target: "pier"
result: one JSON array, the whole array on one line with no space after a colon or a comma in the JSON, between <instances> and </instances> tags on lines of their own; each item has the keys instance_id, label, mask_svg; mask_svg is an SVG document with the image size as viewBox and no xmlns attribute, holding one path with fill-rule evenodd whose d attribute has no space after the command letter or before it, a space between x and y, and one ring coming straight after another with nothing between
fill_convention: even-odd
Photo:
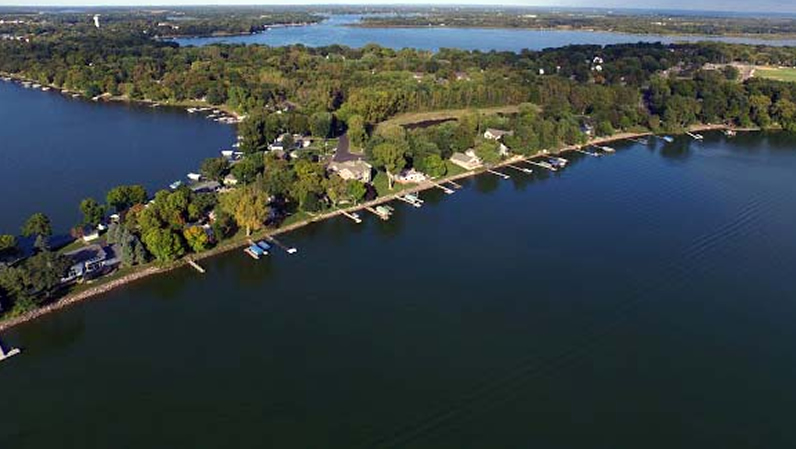
<instances>
[{"instance_id":1,"label":"pier","mask_svg":"<svg viewBox=\"0 0 796 449\"><path fill-rule=\"evenodd\" d=\"M442 190L444 193L449 195L455 193L455 191L439 183L432 181L430 181L432 185Z\"/></svg>"},{"instance_id":2,"label":"pier","mask_svg":"<svg viewBox=\"0 0 796 449\"><path fill-rule=\"evenodd\" d=\"M362 220L357 213L350 213L344 210L340 210L341 214L346 217L350 219L357 224L362 224Z\"/></svg>"},{"instance_id":3,"label":"pier","mask_svg":"<svg viewBox=\"0 0 796 449\"><path fill-rule=\"evenodd\" d=\"M283 244L274 237L270 236L264 238L267 240L280 248L289 254L295 254L297 253L297 249L293 247L289 247Z\"/></svg>"},{"instance_id":4,"label":"pier","mask_svg":"<svg viewBox=\"0 0 796 449\"><path fill-rule=\"evenodd\" d=\"M590 151L586 151L581 149L575 148L574 147L573 151L583 154L593 157L599 157L601 156L597 153Z\"/></svg>"},{"instance_id":5,"label":"pier","mask_svg":"<svg viewBox=\"0 0 796 449\"><path fill-rule=\"evenodd\" d=\"M496 171L491 169L488 169L487 172L500 177L507 181L511 177L501 172Z\"/></svg>"},{"instance_id":6,"label":"pier","mask_svg":"<svg viewBox=\"0 0 796 449\"><path fill-rule=\"evenodd\" d=\"M453 186L456 189L461 189L463 188L462 185L461 185L457 183L452 180L447 180L443 182Z\"/></svg>"},{"instance_id":7,"label":"pier","mask_svg":"<svg viewBox=\"0 0 796 449\"><path fill-rule=\"evenodd\" d=\"M532 165L547 169L554 172L558 170L557 169L547 162L538 162L530 160L526 160L525 162Z\"/></svg>"},{"instance_id":8,"label":"pier","mask_svg":"<svg viewBox=\"0 0 796 449\"><path fill-rule=\"evenodd\" d=\"M687 135L691 137L695 140L700 141L704 140L704 136L700 135L702 134L697 134L689 132L686 132Z\"/></svg>"},{"instance_id":9,"label":"pier","mask_svg":"<svg viewBox=\"0 0 796 449\"><path fill-rule=\"evenodd\" d=\"M206 270L198 264L198 263L191 259L187 259L187 263L197 271L202 274L206 274Z\"/></svg>"},{"instance_id":10,"label":"pier","mask_svg":"<svg viewBox=\"0 0 796 449\"><path fill-rule=\"evenodd\" d=\"M416 208L420 208L424 202L415 196L408 194L406 195L402 195L397 197L398 200L408 204Z\"/></svg>"},{"instance_id":11,"label":"pier","mask_svg":"<svg viewBox=\"0 0 796 449\"><path fill-rule=\"evenodd\" d=\"M521 167L511 164L510 164L506 166L513 169L514 169L527 174L532 174L533 172L533 170L528 168Z\"/></svg>"},{"instance_id":12,"label":"pier","mask_svg":"<svg viewBox=\"0 0 796 449\"><path fill-rule=\"evenodd\" d=\"M16 348L13 348L7 351L5 349L2 344L1 342L0 345L0 362L12 357L21 353L20 349Z\"/></svg>"},{"instance_id":13,"label":"pier","mask_svg":"<svg viewBox=\"0 0 796 449\"><path fill-rule=\"evenodd\" d=\"M369 206L364 209L372 213L377 216L383 220L389 220L389 219L391 215L390 210L383 206L377 206L377 208L369 207Z\"/></svg>"}]
</instances>

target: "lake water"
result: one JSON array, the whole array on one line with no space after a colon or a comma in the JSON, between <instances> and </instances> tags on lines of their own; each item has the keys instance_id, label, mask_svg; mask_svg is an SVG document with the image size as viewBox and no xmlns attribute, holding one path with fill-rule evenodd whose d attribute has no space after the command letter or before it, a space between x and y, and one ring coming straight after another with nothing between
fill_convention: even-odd
<instances>
[{"instance_id":1,"label":"lake water","mask_svg":"<svg viewBox=\"0 0 796 449\"><path fill-rule=\"evenodd\" d=\"M4 341L23 348L23 354L0 365L3 413L0 423L0 446L6 448L57 447L186 447L615 448L796 447L792 405L796 402L796 284L793 280L796 252L793 225L796 221L796 136L747 134L730 140L711 132L702 144L681 137L672 145L617 144L618 154L600 159L579 157L562 173L512 174L510 182L488 174L466 182L464 189L449 197L438 191L423 192L423 209L397 204L395 218L384 223L369 215L361 226L341 218L316 224L281 238L300 249L298 255L275 254L267 261L255 262L238 251L203 262L209 273L203 276L188 269L148 279L3 334Z\"/></svg>"},{"instance_id":2,"label":"lake water","mask_svg":"<svg viewBox=\"0 0 796 449\"><path fill-rule=\"evenodd\" d=\"M195 171L204 158L218 155L219 150L234 142L234 128L187 114L184 110L152 108L119 104L101 104L68 98L53 92L30 91L17 84L0 82L0 193L0 233L16 233L26 218L36 212L45 212L51 217L57 230L64 232L83 218L78 209L79 202L90 195L103 202L108 189L121 184L142 184L152 191L166 186L176 180L184 180L188 171Z\"/></svg>"},{"instance_id":3,"label":"lake water","mask_svg":"<svg viewBox=\"0 0 796 449\"><path fill-rule=\"evenodd\" d=\"M394 49L416 48L436 51L441 48L455 48L488 51L493 50L518 52L524 49L537 50L574 44L604 45L643 42L714 41L768 45L796 45L796 39L772 40L730 37L668 36L582 31L442 28L362 28L345 26L359 21L359 15L332 15L326 21L311 26L275 28L260 34L242 36L175 39L179 44L200 46L216 43L241 44L261 44L273 46L300 44L312 47L327 46L337 44L357 48L373 43Z\"/></svg>"}]
</instances>

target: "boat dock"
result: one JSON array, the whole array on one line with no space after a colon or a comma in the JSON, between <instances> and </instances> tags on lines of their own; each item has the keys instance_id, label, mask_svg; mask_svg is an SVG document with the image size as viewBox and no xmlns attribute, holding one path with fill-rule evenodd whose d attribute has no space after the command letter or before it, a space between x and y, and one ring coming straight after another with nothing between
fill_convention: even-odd
<instances>
[{"instance_id":1,"label":"boat dock","mask_svg":"<svg viewBox=\"0 0 796 449\"><path fill-rule=\"evenodd\" d=\"M455 193L455 191L454 190L434 181L430 181L432 185L433 185L443 191L444 193L449 195Z\"/></svg>"},{"instance_id":2,"label":"boat dock","mask_svg":"<svg viewBox=\"0 0 796 449\"><path fill-rule=\"evenodd\" d=\"M420 208L424 202L415 195L411 194L406 194L408 195L403 195L397 196L397 199L410 205L416 208Z\"/></svg>"},{"instance_id":3,"label":"boat dock","mask_svg":"<svg viewBox=\"0 0 796 449\"><path fill-rule=\"evenodd\" d=\"M21 350L17 348L13 348L7 351L5 349L2 344L1 342L0 345L0 362L12 357L21 353Z\"/></svg>"},{"instance_id":4,"label":"boat dock","mask_svg":"<svg viewBox=\"0 0 796 449\"><path fill-rule=\"evenodd\" d=\"M490 169L488 169L487 172L500 177L507 181L511 177L501 172Z\"/></svg>"},{"instance_id":5,"label":"boat dock","mask_svg":"<svg viewBox=\"0 0 796 449\"><path fill-rule=\"evenodd\" d=\"M554 172L558 170L557 169L547 162L538 162L531 160L526 160L525 162L529 164L537 166Z\"/></svg>"},{"instance_id":6,"label":"boat dock","mask_svg":"<svg viewBox=\"0 0 796 449\"><path fill-rule=\"evenodd\" d=\"M206 273L206 270L193 260L191 259L187 259L187 263L192 267L198 271L199 273L204 274Z\"/></svg>"},{"instance_id":7,"label":"boat dock","mask_svg":"<svg viewBox=\"0 0 796 449\"><path fill-rule=\"evenodd\" d=\"M275 237L269 236L265 238L265 239L277 246L289 254L295 254L298 252L296 248L292 247L289 247L278 241Z\"/></svg>"},{"instance_id":8,"label":"boat dock","mask_svg":"<svg viewBox=\"0 0 796 449\"><path fill-rule=\"evenodd\" d=\"M600 157L600 155L599 154L595 152L582 150L583 149L574 148L573 151L583 154L593 157Z\"/></svg>"},{"instance_id":9,"label":"boat dock","mask_svg":"<svg viewBox=\"0 0 796 449\"><path fill-rule=\"evenodd\" d=\"M377 208L369 207L369 206L364 209L369 211L383 220L389 220L391 214L390 209L383 206L377 206Z\"/></svg>"},{"instance_id":10,"label":"boat dock","mask_svg":"<svg viewBox=\"0 0 796 449\"><path fill-rule=\"evenodd\" d=\"M512 164L510 164L506 166L513 169L514 169L527 174L532 174L533 172L533 170L532 169L516 166Z\"/></svg>"},{"instance_id":11,"label":"boat dock","mask_svg":"<svg viewBox=\"0 0 796 449\"><path fill-rule=\"evenodd\" d=\"M689 132L686 132L687 135L691 137L695 140L701 141L704 140L704 136L700 135L702 134L697 134Z\"/></svg>"},{"instance_id":12,"label":"boat dock","mask_svg":"<svg viewBox=\"0 0 796 449\"><path fill-rule=\"evenodd\" d=\"M346 217L350 219L357 224L362 224L362 220L357 213L350 213L344 210L340 210L341 214Z\"/></svg>"}]
</instances>

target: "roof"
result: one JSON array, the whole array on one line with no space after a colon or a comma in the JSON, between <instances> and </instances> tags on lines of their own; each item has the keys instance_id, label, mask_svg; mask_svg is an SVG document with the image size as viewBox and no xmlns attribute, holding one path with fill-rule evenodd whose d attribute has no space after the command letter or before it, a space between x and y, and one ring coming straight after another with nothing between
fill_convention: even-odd
<instances>
[{"instance_id":1,"label":"roof","mask_svg":"<svg viewBox=\"0 0 796 449\"><path fill-rule=\"evenodd\" d=\"M476 163L479 161L475 156L473 156L458 152L456 152L451 156L450 160L455 162L459 162L467 164Z\"/></svg>"},{"instance_id":2,"label":"roof","mask_svg":"<svg viewBox=\"0 0 796 449\"><path fill-rule=\"evenodd\" d=\"M107 257L107 252L100 244L94 244L65 254L68 257L75 263L82 263L94 260L105 260Z\"/></svg>"},{"instance_id":3,"label":"roof","mask_svg":"<svg viewBox=\"0 0 796 449\"><path fill-rule=\"evenodd\" d=\"M487 128L486 132L498 138L502 137L505 135L509 135L509 136L513 135L513 131L509 131L496 129L492 128Z\"/></svg>"},{"instance_id":4,"label":"roof","mask_svg":"<svg viewBox=\"0 0 796 449\"><path fill-rule=\"evenodd\" d=\"M368 173L372 170L372 166L366 162L361 160L355 160L353 161L339 162L335 161L331 162L328 166L330 170L336 171L340 171L347 170L353 173Z\"/></svg>"}]
</instances>

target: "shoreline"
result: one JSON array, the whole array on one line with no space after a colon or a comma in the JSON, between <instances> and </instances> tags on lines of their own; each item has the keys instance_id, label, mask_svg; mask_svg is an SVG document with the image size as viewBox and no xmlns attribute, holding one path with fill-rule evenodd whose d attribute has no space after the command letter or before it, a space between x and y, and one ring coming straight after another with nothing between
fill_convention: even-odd
<instances>
[{"instance_id":1,"label":"shoreline","mask_svg":"<svg viewBox=\"0 0 796 449\"><path fill-rule=\"evenodd\" d=\"M19 316L0 321L0 333L76 304L102 295L137 281L153 276L166 273L187 266L189 260L196 261L204 260L248 246L248 240L258 240L266 237L282 235L318 222L325 221L349 213L358 211L393 201L399 196L438 188L436 184L450 181L454 181L484 174L490 169L505 167L523 160L532 160L552 155L561 155L584 147L656 135L651 131L643 132L627 132L592 139L582 145L571 145L531 156L513 156L497 164L462 173L424 182L378 198L367 202L323 213L281 228L262 230L242 239L223 242L211 250L185 257L167 266L159 266L151 264L143 266L131 273L76 293L69 294L48 305ZM760 130L755 128L738 128L720 124L709 124L705 125L694 125L680 133L671 133L682 136L686 132L719 131L730 129L738 131L755 131Z\"/></svg>"}]
</instances>

